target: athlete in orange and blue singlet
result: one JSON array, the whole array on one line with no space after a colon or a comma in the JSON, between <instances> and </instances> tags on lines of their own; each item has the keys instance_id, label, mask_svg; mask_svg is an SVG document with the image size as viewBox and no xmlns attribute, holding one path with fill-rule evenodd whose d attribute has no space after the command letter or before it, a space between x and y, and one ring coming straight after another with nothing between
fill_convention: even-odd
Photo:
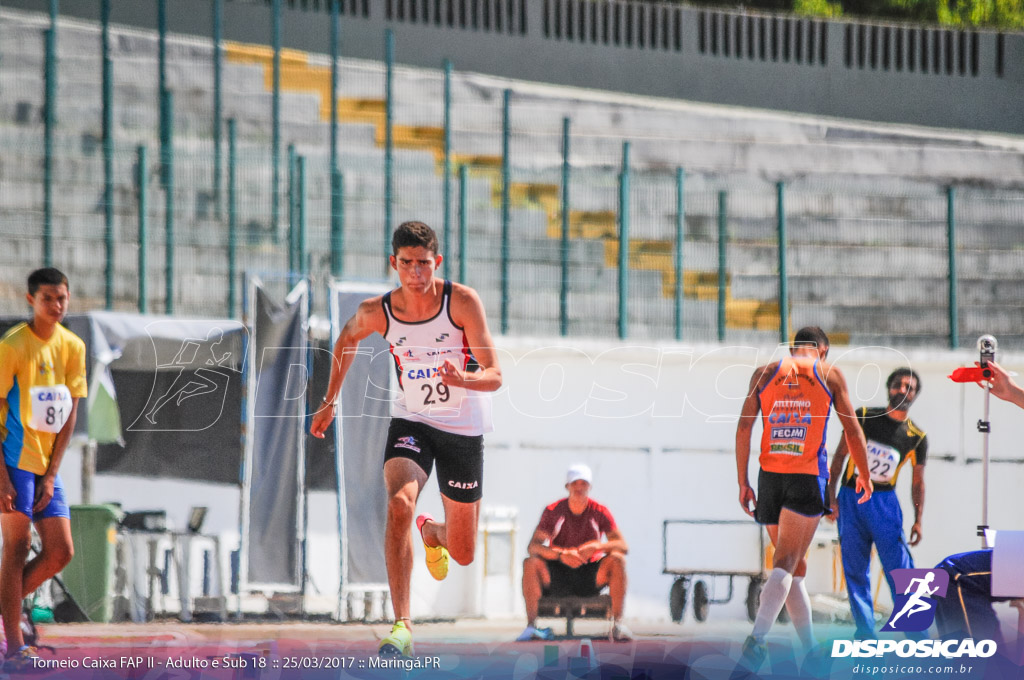
<instances>
[{"instance_id":1,"label":"athlete in orange and blue singlet","mask_svg":"<svg viewBox=\"0 0 1024 680\"><path fill-rule=\"evenodd\" d=\"M741 664L755 671L767 654L764 638L784 604L806 650L815 648L809 598L802 580L807 570L804 558L821 516L830 511L824 495L828 478L826 439L827 422L833 407L842 424L853 461L861 472L868 470L865 440L848 395L845 379L839 369L825 362L829 347L828 336L818 327L806 327L797 332L788 357L755 370L741 411L736 434L736 453L740 503L745 511L766 527L774 547L773 568L763 588L752 634L744 642ZM756 420L763 426L757 495L749 484L748 471L752 430ZM862 493L861 503L871 496L870 476L861 474L856 492Z\"/></svg>"}]
</instances>

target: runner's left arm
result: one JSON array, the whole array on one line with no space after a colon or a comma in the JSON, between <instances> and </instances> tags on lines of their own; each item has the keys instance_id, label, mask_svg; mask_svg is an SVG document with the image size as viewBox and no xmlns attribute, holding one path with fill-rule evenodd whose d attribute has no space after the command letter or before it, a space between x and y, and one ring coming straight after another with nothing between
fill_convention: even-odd
<instances>
[{"instance_id":1,"label":"runner's left arm","mask_svg":"<svg viewBox=\"0 0 1024 680\"><path fill-rule=\"evenodd\" d=\"M469 287L459 284L453 284L451 307L452 320L455 324L463 328L470 350L481 370L473 372L467 372L449 360L445 361L441 369L442 382L446 385L460 387L470 390L490 392L498 390L502 384L502 373L487 322L483 305L476 291Z\"/></svg>"},{"instance_id":2,"label":"runner's left arm","mask_svg":"<svg viewBox=\"0 0 1024 680\"><path fill-rule=\"evenodd\" d=\"M72 406L67 420L55 438L47 469L40 482L36 487L35 502L33 506L33 512L39 512L45 509L53 498L55 479L68 444L73 434L77 418L77 409L80 399L76 397L72 400Z\"/></svg>"},{"instance_id":3,"label":"runner's left arm","mask_svg":"<svg viewBox=\"0 0 1024 680\"><path fill-rule=\"evenodd\" d=\"M910 546L915 546L921 541L922 535L922 521L925 493L924 470L925 466L922 464L914 464L912 471L912 481L911 494L914 511L914 523L910 531L909 541L908 542Z\"/></svg>"},{"instance_id":4,"label":"runner's left arm","mask_svg":"<svg viewBox=\"0 0 1024 680\"><path fill-rule=\"evenodd\" d=\"M752 517L756 508L756 495L749 483L749 475L748 471L751 446L751 437L754 424L760 411L759 392L765 382L774 370L775 364L760 367L754 372L749 383L748 394L744 401L738 421L735 442L735 449L737 469L737 480L739 488L739 501L743 510Z\"/></svg>"}]
</instances>

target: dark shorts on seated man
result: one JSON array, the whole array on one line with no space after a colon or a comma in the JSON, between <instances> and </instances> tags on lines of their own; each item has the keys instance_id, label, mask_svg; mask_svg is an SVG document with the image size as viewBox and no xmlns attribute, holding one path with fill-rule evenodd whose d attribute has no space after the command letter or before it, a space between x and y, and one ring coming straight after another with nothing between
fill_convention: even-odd
<instances>
[{"instance_id":1,"label":"dark shorts on seated man","mask_svg":"<svg viewBox=\"0 0 1024 680\"><path fill-rule=\"evenodd\" d=\"M576 568L572 568L557 560L546 560L548 570L551 578L550 585L543 589L543 595L554 597L591 597L599 594L603 587L596 585L597 574L601 561L587 563Z\"/></svg>"}]
</instances>

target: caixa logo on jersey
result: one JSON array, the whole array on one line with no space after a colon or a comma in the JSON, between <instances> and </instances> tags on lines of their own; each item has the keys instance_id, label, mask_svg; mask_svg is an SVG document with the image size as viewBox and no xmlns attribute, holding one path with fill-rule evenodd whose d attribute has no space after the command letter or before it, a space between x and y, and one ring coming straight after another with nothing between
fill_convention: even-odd
<instances>
[{"instance_id":1,"label":"caixa logo on jersey","mask_svg":"<svg viewBox=\"0 0 1024 680\"><path fill-rule=\"evenodd\" d=\"M890 572L894 582L895 601L892 613L880 632L919 632L927 630L935 619L936 599L946 597L950 578L946 571L939 569L895 569ZM993 640L917 640L911 639L901 640L883 639L879 640L837 640L833 642L832 657L880 657L888 653L894 653L901 657L990 657L995 653L997 646Z\"/></svg>"}]
</instances>

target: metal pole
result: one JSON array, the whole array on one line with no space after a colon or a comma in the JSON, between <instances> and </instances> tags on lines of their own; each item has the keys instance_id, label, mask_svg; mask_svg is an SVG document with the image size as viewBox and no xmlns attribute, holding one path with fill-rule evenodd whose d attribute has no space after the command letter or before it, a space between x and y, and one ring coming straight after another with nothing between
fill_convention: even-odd
<instances>
[{"instance_id":1,"label":"metal pole","mask_svg":"<svg viewBox=\"0 0 1024 680\"><path fill-rule=\"evenodd\" d=\"M510 250L509 246L510 200L510 101L511 93L510 89L505 89L503 93L502 153L502 188L501 223L501 334L507 334L509 326L509 266Z\"/></svg>"},{"instance_id":2,"label":"metal pole","mask_svg":"<svg viewBox=\"0 0 1024 680\"><path fill-rule=\"evenodd\" d=\"M158 40L158 94L161 106L159 112L159 126L160 154L162 159L164 152L164 147L167 142L167 113L163 107L165 102L163 94L166 90L166 39L167 31L166 0L158 0L157 6Z\"/></svg>"},{"instance_id":3,"label":"metal pole","mask_svg":"<svg viewBox=\"0 0 1024 680\"><path fill-rule=\"evenodd\" d=\"M561 279L560 302L560 333L563 337L568 335L568 307L569 279L570 185L570 136L571 122L568 117L563 117L562 164L561 237Z\"/></svg>"},{"instance_id":4,"label":"metal pole","mask_svg":"<svg viewBox=\"0 0 1024 680\"><path fill-rule=\"evenodd\" d=\"M719 191L718 198L718 316L718 342L724 342L726 333L726 276L727 254L726 242L727 236L727 191Z\"/></svg>"},{"instance_id":5,"label":"metal pole","mask_svg":"<svg viewBox=\"0 0 1024 680\"><path fill-rule=\"evenodd\" d=\"M338 147L339 128L338 115L339 65L340 41L340 0L335 0L330 3L331 13L330 39L331 45L331 130L330 166L331 190L331 219L330 223L331 245L331 275L339 279L343 274L343 247L342 242L343 226L342 181L339 168Z\"/></svg>"},{"instance_id":6,"label":"metal pole","mask_svg":"<svg viewBox=\"0 0 1024 680\"><path fill-rule=\"evenodd\" d=\"M787 263L788 247L786 231L785 191L785 183L780 181L777 185L777 230L778 252L779 282L779 307L780 317L779 342L785 344L788 339L789 320L788 315L789 308L788 287L788 274Z\"/></svg>"},{"instance_id":7,"label":"metal pole","mask_svg":"<svg viewBox=\"0 0 1024 680\"><path fill-rule=\"evenodd\" d=\"M957 297L958 281L956 257L955 193L955 188L951 185L947 190L947 239L948 261L948 308L949 330L949 345L951 349L955 349L959 346L958 327L958 304Z\"/></svg>"},{"instance_id":8,"label":"metal pole","mask_svg":"<svg viewBox=\"0 0 1024 680\"><path fill-rule=\"evenodd\" d=\"M53 138L56 122L57 86L57 0L50 0L50 27L45 33L46 63L45 68L44 157L44 220L43 229L44 263L49 268L53 263Z\"/></svg>"},{"instance_id":9,"label":"metal pole","mask_svg":"<svg viewBox=\"0 0 1024 680\"><path fill-rule=\"evenodd\" d=\"M148 309L147 271L148 223L147 191L148 181L148 167L147 150L145 146L139 145L137 149L137 167L136 171L138 223L138 310L140 314L146 314Z\"/></svg>"},{"instance_id":10,"label":"metal pole","mask_svg":"<svg viewBox=\"0 0 1024 680\"><path fill-rule=\"evenodd\" d=\"M618 285L618 335L620 339L626 339L628 334L629 263L630 249L629 232L630 222L630 142L623 142L622 153L622 165L619 186L619 214L620 228L619 232Z\"/></svg>"},{"instance_id":11,"label":"metal pole","mask_svg":"<svg viewBox=\"0 0 1024 680\"><path fill-rule=\"evenodd\" d=\"M223 169L222 146L222 36L223 10L223 0L213 0L212 7L213 76L213 143L214 147L213 168L214 199L218 218L222 215L222 177Z\"/></svg>"},{"instance_id":12,"label":"metal pole","mask_svg":"<svg viewBox=\"0 0 1024 680\"><path fill-rule=\"evenodd\" d=\"M109 34L110 0L102 0L101 11L102 86L103 96L103 131L104 187L105 256L105 309L109 310L113 309L115 256L114 229L114 204L113 195L114 185L113 148L113 85L112 62L109 51Z\"/></svg>"},{"instance_id":13,"label":"metal pole","mask_svg":"<svg viewBox=\"0 0 1024 680\"><path fill-rule=\"evenodd\" d=\"M164 94L167 124L163 163L163 176L165 192L165 298L166 312L169 316L174 313L174 248L175 244L174 233L174 157L173 142L174 132L173 127L174 93L166 90Z\"/></svg>"},{"instance_id":14,"label":"metal pole","mask_svg":"<svg viewBox=\"0 0 1024 680\"><path fill-rule=\"evenodd\" d=\"M989 526L988 519L989 460L990 404L990 394L991 382L984 381L984 398L983 421L985 428L982 432L983 440L983 465L982 496L982 519L979 531L982 536L982 548L992 548L989 543L987 530Z\"/></svg>"},{"instance_id":15,"label":"metal pole","mask_svg":"<svg viewBox=\"0 0 1024 680\"><path fill-rule=\"evenodd\" d=\"M306 231L306 207L306 160L305 156L298 156L297 161L298 189L297 196L297 236L296 240L297 252L297 263L299 272L304 276L308 274Z\"/></svg>"},{"instance_id":16,"label":"metal pole","mask_svg":"<svg viewBox=\"0 0 1024 680\"><path fill-rule=\"evenodd\" d=\"M443 250L444 273L446 277L451 275L448 263L451 251L450 245L451 227L451 100L451 80L453 64L448 58L443 61L444 77L444 116L443 147Z\"/></svg>"},{"instance_id":17,"label":"metal pole","mask_svg":"<svg viewBox=\"0 0 1024 680\"><path fill-rule=\"evenodd\" d=\"M385 34L385 59L386 63L385 104L385 215L383 239L385 258L390 254L390 244L392 229L393 173L393 76L394 54L394 35L392 29L386 29ZM390 267L385 259L385 277L389 274Z\"/></svg>"},{"instance_id":18,"label":"metal pole","mask_svg":"<svg viewBox=\"0 0 1024 680\"><path fill-rule=\"evenodd\" d=\"M276 239L279 233L280 219L280 151L281 138L280 129L281 39L281 0L272 0L272 46L273 50L272 77L272 169L271 209L272 229Z\"/></svg>"},{"instance_id":19,"label":"metal pole","mask_svg":"<svg viewBox=\"0 0 1024 680\"><path fill-rule=\"evenodd\" d=\"M297 255L297 207L296 176L297 156L294 144L290 144L287 149L288 167L287 177L288 185L288 198L287 202L288 214L287 242L288 254L287 266L289 274L298 270Z\"/></svg>"},{"instance_id":20,"label":"metal pole","mask_svg":"<svg viewBox=\"0 0 1024 680\"><path fill-rule=\"evenodd\" d=\"M676 236L674 266L675 272L674 305L674 327L676 340L682 340L684 283L684 272L683 263L685 228L685 215L684 188L685 174L683 168L676 168Z\"/></svg>"},{"instance_id":21,"label":"metal pole","mask_svg":"<svg viewBox=\"0 0 1024 680\"><path fill-rule=\"evenodd\" d=\"M332 174L332 204L334 208L332 212L331 237L331 273L333 277L341 279L344 274L344 175L335 169Z\"/></svg>"},{"instance_id":22,"label":"metal pole","mask_svg":"<svg viewBox=\"0 0 1024 680\"><path fill-rule=\"evenodd\" d=\"M237 188L236 181L237 159L236 132L236 122L233 117L227 121L228 135L228 185L227 189L228 209L228 230L229 234L228 253L228 318L235 318L237 307Z\"/></svg>"},{"instance_id":23,"label":"metal pole","mask_svg":"<svg viewBox=\"0 0 1024 680\"><path fill-rule=\"evenodd\" d=\"M463 283L467 283L467 271L468 215L468 165L464 164L460 166L459 174L460 207L459 214L459 282Z\"/></svg>"}]
</instances>

